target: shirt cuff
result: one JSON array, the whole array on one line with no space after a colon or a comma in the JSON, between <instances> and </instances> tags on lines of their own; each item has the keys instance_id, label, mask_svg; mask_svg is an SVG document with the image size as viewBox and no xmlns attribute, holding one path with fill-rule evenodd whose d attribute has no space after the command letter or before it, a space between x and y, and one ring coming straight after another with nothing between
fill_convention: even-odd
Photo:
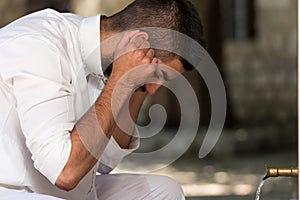
<instances>
[{"instance_id":1,"label":"shirt cuff","mask_svg":"<svg viewBox=\"0 0 300 200\"><path fill-rule=\"evenodd\" d=\"M124 149L120 147L116 140L112 137L111 138L105 149L105 150L100 158L100 163L99 167L98 172L103 173L109 173L107 169L111 169L110 171L116 167L122 160L123 158L131 153L136 150L137 150L140 144L139 134L137 129L136 127L133 133L128 149ZM104 168L103 165L105 166L106 170L99 168Z\"/></svg>"}]
</instances>

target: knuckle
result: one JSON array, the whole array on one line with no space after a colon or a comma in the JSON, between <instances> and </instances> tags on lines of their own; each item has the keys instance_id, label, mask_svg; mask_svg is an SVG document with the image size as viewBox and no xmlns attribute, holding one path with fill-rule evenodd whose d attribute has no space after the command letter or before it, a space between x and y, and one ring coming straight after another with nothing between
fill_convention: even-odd
<instances>
[{"instance_id":1,"label":"knuckle","mask_svg":"<svg viewBox=\"0 0 300 200\"><path fill-rule=\"evenodd\" d=\"M139 58L143 57L145 54L143 50L136 50L135 53L135 55Z\"/></svg>"},{"instance_id":2,"label":"knuckle","mask_svg":"<svg viewBox=\"0 0 300 200\"><path fill-rule=\"evenodd\" d=\"M152 59L148 57L144 57L142 60L143 65L144 64L148 64L151 63Z\"/></svg>"}]
</instances>

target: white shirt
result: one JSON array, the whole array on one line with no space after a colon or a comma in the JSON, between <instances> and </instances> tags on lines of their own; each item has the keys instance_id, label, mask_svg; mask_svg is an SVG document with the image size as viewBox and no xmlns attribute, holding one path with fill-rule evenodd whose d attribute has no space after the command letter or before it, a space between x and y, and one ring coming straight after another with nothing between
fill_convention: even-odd
<instances>
[{"instance_id":1,"label":"white shirt","mask_svg":"<svg viewBox=\"0 0 300 200\"><path fill-rule=\"evenodd\" d=\"M93 73L102 75L100 52L100 16L85 18L72 14L62 14L50 9L46 9L21 18L0 30L0 104L1 108L0 117L0 197L2 188L6 188L47 194L68 199L96 199L95 195L94 182L97 166L91 170L73 191L69 192L61 191L53 185L57 179L69 157L71 146L70 132L75 124L94 103L104 86L102 82L90 75ZM100 160L100 172L107 173L120 162L122 158L138 147L139 140L133 140L130 145L130 150L122 150L112 137Z\"/></svg>"}]
</instances>

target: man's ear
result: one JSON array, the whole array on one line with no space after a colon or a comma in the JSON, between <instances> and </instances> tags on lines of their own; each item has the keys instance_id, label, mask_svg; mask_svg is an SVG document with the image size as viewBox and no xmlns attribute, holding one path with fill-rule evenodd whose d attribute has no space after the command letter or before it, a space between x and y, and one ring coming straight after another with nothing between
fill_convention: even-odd
<instances>
[{"instance_id":1,"label":"man's ear","mask_svg":"<svg viewBox=\"0 0 300 200\"><path fill-rule=\"evenodd\" d=\"M146 40L150 39L149 38L149 37L148 33L142 31L137 33L133 36L133 39L137 37L138 38L142 38Z\"/></svg>"},{"instance_id":2,"label":"man's ear","mask_svg":"<svg viewBox=\"0 0 300 200\"><path fill-rule=\"evenodd\" d=\"M148 33L144 32L139 32L137 33L132 37L131 42L132 42L139 48L150 48L149 41L148 43L149 37Z\"/></svg>"}]
</instances>

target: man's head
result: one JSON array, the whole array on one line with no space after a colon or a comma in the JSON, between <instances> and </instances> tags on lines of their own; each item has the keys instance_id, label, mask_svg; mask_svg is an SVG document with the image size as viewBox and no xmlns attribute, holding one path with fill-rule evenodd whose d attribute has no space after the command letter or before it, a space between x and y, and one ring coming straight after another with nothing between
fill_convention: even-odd
<instances>
[{"instance_id":1,"label":"man's head","mask_svg":"<svg viewBox=\"0 0 300 200\"><path fill-rule=\"evenodd\" d=\"M106 18L108 25L106 29L111 32L122 32L127 30L138 29L142 30L146 27L155 27L177 31L192 38L204 47L205 43L203 33L203 27L199 16L193 5L187 0L136 0L120 12L110 17ZM189 71L194 68L187 62L173 53L168 51L156 49L155 52L155 57L161 60L165 63L170 62L176 58L180 60L185 70ZM181 44L176 44L175 38L166 38L166 35L162 35L158 32L149 32L145 31L149 36L149 40L150 44L156 43L157 44L166 43L167 46L171 44L177 49L182 47L175 47Z\"/></svg>"}]
</instances>

